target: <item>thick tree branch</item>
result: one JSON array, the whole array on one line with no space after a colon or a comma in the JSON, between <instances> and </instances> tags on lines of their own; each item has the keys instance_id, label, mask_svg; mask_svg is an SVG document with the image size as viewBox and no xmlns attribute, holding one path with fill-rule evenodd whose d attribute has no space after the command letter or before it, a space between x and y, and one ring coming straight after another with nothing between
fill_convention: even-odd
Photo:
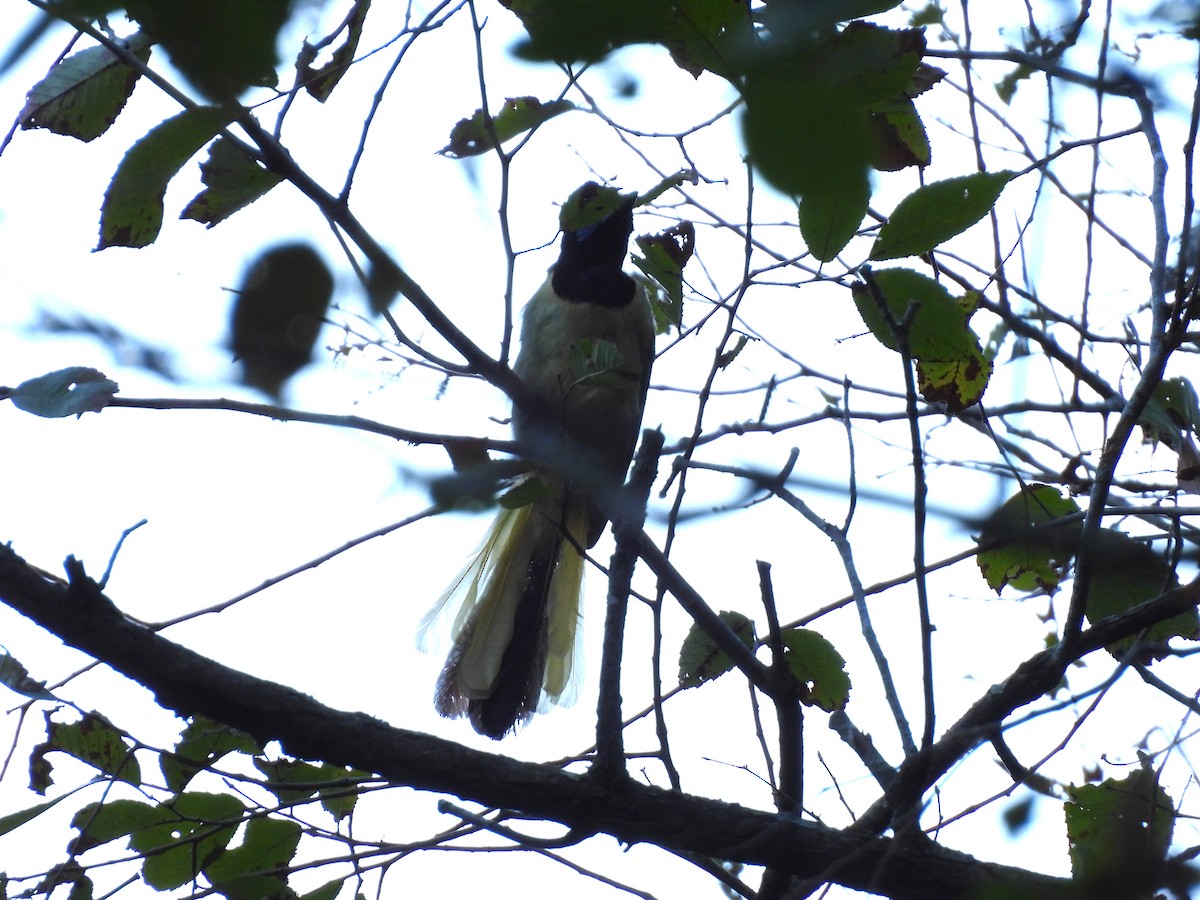
<instances>
[{"instance_id":1,"label":"thick tree branch","mask_svg":"<svg viewBox=\"0 0 1200 900\"><path fill-rule=\"evenodd\" d=\"M417 732L389 726L363 713L332 710L298 691L239 672L182 647L121 614L73 558L66 561L70 584L30 566L7 546L0 546L0 600L60 638L152 690L162 705L184 716L206 716L251 733L261 740L276 740L293 756L357 767L421 790L449 793L490 807L510 808L585 832L610 834L624 843L649 842L668 849L766 866L806 879L822 879L895 898L969 898L987 894L1043 898L1069 897L1070 881L983 862L928 842L899 844L891 839L846 833L799 819L625 781L618 784L467 748Z\"/></svg>"}]
</instances>

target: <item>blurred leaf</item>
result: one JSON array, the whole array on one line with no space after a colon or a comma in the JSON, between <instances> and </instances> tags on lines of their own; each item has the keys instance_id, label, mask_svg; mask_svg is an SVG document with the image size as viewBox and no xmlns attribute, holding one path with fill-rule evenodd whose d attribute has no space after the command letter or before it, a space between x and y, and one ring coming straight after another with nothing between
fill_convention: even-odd
<instances>
[{"instance_id":1,"label":"blurred leaf","mask_svg":"<svg viewBox=\"0 0 1200 900\"><path fill-rule=\"evenodd\" d=\"M1038 590L1053 594L1059 585L1078 545L1079 523L1066 527L1046 527L1052 523L1080 511L1075 501L1062 495L1058 488L1049 485L1034 483L1025 486L988 517L979 535L979 546L988 548L977 552L976 561L985 580L999 594L1006 585L1023 592Z\"/></svg>"},{"instance_id":2,"label":"blurred leaf","mask_svg":"<svg viewBox=\"0 0 1200 900\"><path fill-rule=\"evenodd\" d=\"M1032 815L1034 807L1034 795L1028 795L1023 798L1006 806L1002 813L1002 820L1009 837L1017 837L1027 829L1032 820Z\"/></svg>"},{"instance_id":3,"label":"blurred leaf","mask_svg":"<svg viewBox=\"0 0 1200 900\"><path fill-rule=\"evenodd\" d=\"M656 42L665 33L669 11L665 3L646 4L640 0L611 0L599 4L591 0L501 0L502 4L519 17L530 38L518 43L514 50L518 56L530 60L566 62L597 62L616 48L631 44Z\"/></svg>"},{"instance_id":4,"label":"blurred leaf","mask_svg":"<svg viewBox=\"0 0 1200 900\"><path fill-rule=\"evenodd\" d=\"M261 746L251 736L225 725L200 717L196 717L190 720L173 750L160 755L160 766L168 789L176 793L180 793L197 773L204 770L230 753L240 753L253 756L261 752Z\"/></svg>"},{"instance_id":5,"label":"blurred leaf","mask_svg":"<svg viewBox=\"0 0 1200 900\"><path fill-rule=\"evenodd\" d=\"M487 441L480 438L460 438L448 437L443 440L443 446L451 460L452 466L455 472L468 472L486 466L490 461Z\"/></svg>"},{"instance_id":6,"label":"blurred leaf","mask_svg":"<svg viewBox=\"0 0 1200 900\"><path fill-rule=\"evenodd\" d=\"M800 226L809 248L822 262L835 258L860 226L870 196L869 167L878 150L872 128L874 108L907 96L925 50L924 38L918 30L895 31L856 21L840 32L811 34L789 41L777 37L743 60L746 70L741 91L745 103L741 124L750 162L776 189L800 199Z\"/></svg>"},{"instance_id":7,"label":"blurred leaf","mask_svg":"<svg viewBox=\"0 0 1200 900\"><path fill-rule=\"evenodd\" d=\"M234 100L252 86L274 86L277 82L276 70L279 63L277 48L279 36L291 13L292 0L256 0L252 4L239 0L206 0L202 2L178 2L174 0L128 0L127 11L168 54L173 65L210 99L221 102Z\"/></svg>"},{"instance_id":8,"label":"blurred leaf","mask_svg":"<svg viewBox=\"0 0 1200 900\"><path fill-rule=\"evenodd\" d=\"M122 366L141 368L167 381L177 382L181 380L175 370L170 352L164 348L142 341L104 319L88 317L78 313L58 314L46 309L40 309L37 315L37 320L29 329L36 333L82 336L99 344Z\"/></svg>"},{"instance_id":9,"label":"blurred leaf","mask_svg":"<svg viewBox=\"0 0 1200 900\"><path fill-rule=\"evenodd\" d=\"M672 325L678 329L681 325L683 300L683 269L694 254L695 244L695 229L691 221L684 221L656 235L645 235L636 237L636 243L643 255L633 254L633 262L644 275L662 288L665 300L655 308L656 330L659 334L666 333L668 327Z\"/></svg>"},{"instance_id":10,"label":"blurred leaf","mask_svg":"<svg viewBox=\"0 0 1200 900\"><path fill-rule=\"evenodd\" d=\"M1157 884L1156 874L1163 866L1170 844L1176 813L1172 798L1158 785L1156 773L1144 756L1141 767L1123 779L1108 779L1098 785L1067 786L1069 800L1064 807L1073 876L1082 896L1129 898L1147 896L1146 887Z\"/></svg>"},{"instance_id":11,"label":"blurred leaf","mask_svg":"<svg viewBox=\"0 0 1200 900\"><path fill-rule=\"evenodd\" d=\"M1156 553L1148 546L1119 531L1103 528L1097 535L1092 554L1093 571L1088 587L1086 618L1091 623L1121 613L1178 585L1178 581L1166 559ZM1200 616L1194 608L1150 627L1143 636L1134 635L1107 647L1108 651L1120 660L1125 658L1129 649L1141 638L1141 649L1135 660L1142 662L1160 659L1167 653L1166 642L1170 637L1181 637L1193 641L1200 637Z\"/></svg>"},{"instance_id":12,"label":"blurred leaf","mask_svg":"<svg viewBox=\"0 0 1200 900\"><path fill-rule=\"evenodd\" d=\"M230 346L243 368L243 383L278 398L284 384L309 362L333 292L333 276L323 259L308 244L286 244L265 251L252 263L242 283L232 312Z\"/></svg>"},{"instance_id":13,"label":"blurred leaf","mask_svg":"<svg viewBox=\"0 0 1200 900\"><path fill-rule=\"evenodd\" d=\"M402 272L389 256L382 261L372 260L367 277L366 291L370 310L377 315L383 313L394 301L399 294L402 282Z\"/></svg>"},{"instance_id":14,"label":"blurred leaf","mask_svg":"<svg viewBox=\"0 0 1200 900\"><path fill-rule=\"evenodd\" d=\"M1152 442L1160 442L1179 452L1184 434L1200 433L1200 400L1195 389L1189 379L1181 376L1162 380L1156 387L1139 420L1145 439Z\"/></svg>"},{"instance_id":15,"label":"blurred leaf","mask_svg":"<svg viewBox=\"0 0 1200 900\"><path fill-rule=\"evenodd\" d=\"M557 100L544 103L533 96L507 98L498 114L491 118L491 125L496 138L500 144L537 127L546 121L568 111L575 109L575 105L567 100ZM483 110L477 110L470 118L462 119L453 127L448 144L439 153L456 159L483 154L496 146L488 129L487 119Z\"/></svg>"},{"instance_id":16,"label":"blurred leaf","mask_svg":"<svg viewBox=\"0 0 1200 900\"><path fill-rule=\"evenodd\" d=\"M260 198L282 181L282 176L268 170L253 159L235 141L220 135L211 145L208 159L200 164L201 178L205 188L190 201L181 214L181 219L191 219L212 227Z\"/></svg>"},{"instance_id":17,"label":"blurred leaf","mask_svg":"<svg viewBox=\"0 0 1200 900\"><path fill-rule=\"evenodd\" d=\"M979 401L986 389L992 370L992 361L985 356L968 322L978 303L978 296L972 293L954 299L940 283L911 269L897 268L871 273L865 282L852 285L854 301L865 324L884 346L899 351L905 338L908 352L917 364L918 388L927 403L945 403L950 412L958 412Z\"/></svg>"},{"instance_id":18,"label":"blurred leaf","mask_svg":"<svg viewBox=\"0 0 1200 900\"><path fill-rule=\"evenodd\" d=\"M924 7L914 12L910 19L910 26L917 27L932 25L940 25L944 23L945 15L944 9L936 2L930 2Z\"/></svg>"},{"instance_id":19,"label":"blurred leaf","mask_svg":"<svg viewBox=\"0 0 1200 900\"><path fill-rule=\"evenodd\" d=\"M1016 173L1004 171L996 173L978 173L924 185L903 199L880 230L870 255L873 260L891 259L926 253L980 221L993 207L1000 194Z\"/></svg>"},{"instance_id":20,"label":"blurred leaf","mask_svg":"<svg viewBox=\"0 0 1200 900\"><path fill-rule=\"evenodd\" d=\"M112 778L138 785L141 780L140 767L130 745L126 743L126 735L98 714L88 712L78 722L64 723L52 721L48 713L46 717L46 740L34 748L30 757L31 787L42 795L51 782L50 776L51 767L45 756L52 752L63 752L99 770Z\"/></svg>"},{"instance_id":21,"label":"blurred leaf","mask_svg":"<svg viewBox=\"0 0 1200 900\"><path fill-rule=\"evenodd\" d=\"M528 506L541 499L550 496L551 488L545 481L536 475L531 474L518 480L514 486L499 498L499 505L506 509L517 509Z\"/></svg>"},{"instance_id":22,"label":"blurred leaf","mask_svg":"<svg viewBox=\"0 0 1200 900\"><path fill-rule=\"evenodd\" d=\"M678 0L670 4L672 13L661 41L667 48L676 64L697 79L706 69L728 79L733 76L730 57L736 52L736 48L752 39L749 4L744 0Z\"/></svg>"},{"instance_id":23,"label":"blurred leaf","mask_svg":"<svg viewBox=\"0 0 1200 900\"><path fill-rule=\"evenodd\" d=\"M718 677L733 668L732 659L718 648L709 635L697 624L693 623L681 647L679 660L679 682L682 687L694 687ZM751 649L754 645L754 627L752 621L740 613L729 611L720 611L719 618Z\"/></svg>"},{"instance_id":24,"label":"blurred leaf","mask_svg":"<svg viewBox=\"0 0 1200 900\"><path fill-rule=\"evenodd\" d=\"M163 203L167 186L183 165L228 124L233 112L212 107L193 107L163 122L138 141L125 155L106 191L101 211L99 250L114 246L141 247L151 244L159 234L163 219Z\"/></svg>"},{"instance_id":25,"label":"blurred leaf","mask_svg":"<svg viewBox=\"0 0 1200 900\"><path fill-rule=\"evenodd\" d=\"M354 0L350 15L340 24L337 30L314 46L305 41L300 58L297 62L298 76L308 93L320 102L324 103L348 70L359 45L366 16L371 6L371 0ZM325 65L315 68L311 65L319 47L327 45L344 30L345 38L332 54L329 61Z\"/></svg>"},{"instance_id":26,"label":"blurred leaf","mask_svg":"<svg viewBox=\"0 0 1200 900\"><path fill-rule=\"evenodd\" d=\"M804 0L804 2L769 2L756 9L755 21L762 23L758 37L767 36L769 40L789 44L801 42L817 37L821 39L859 26L876 27L872 24L856 21L888 10L900 4L891 0ZM840 23L846 23L841 29L837 27Z\"/></svg>"},{"instance_id":27,"label":"blurred leaf","mask_svg":"<svg viewBox=\"0 0 1200 900\"><path fill-rule=\"evenodd\" d=\"M79 416L88 411L98 412L108 406L119 387L102 373L91 368L74 366L55 371L23 382L9 392L7 396L19 409L38 416L50 418L64 417L72 415Z\"/></svg>"},{"instance_id":28,"label":"blurred leaf","mask_svg":"<svg viewBox=\"0 0 1200 900\"><path fill-rule=\"evenodd\" d=\"M848 701L852 682L845 671L845 661L830 642L817 632L802 628L794 628L783 631L782 638L785 649L785 656L789 669L798 682L806 688L806 695L801 698L804 705L815 706L828 712L844 709Z\"/></svg>"},{"instance_id":29,"label":"blurred leaf","mask_svg":"<svg viewBox=\"0 0 1200 900\"><path fill-rule=\"evenodd\" d=\"M502 4L519 17L529 36L514 47L515 54L525 59L566 63L599 61L616 49L635 44L658 44L667 48L676 64L697 78L705 69L732 80L735 74L729 60L739 46L749 45L751 19L746 0L661 0L652 4L637 0L607 0L601 4L588 0L502 0Z\"/></svg>"},{"instance_id":30,"label":"blurred leaf","mask_svg":"<svg viewBox=\"0 0 1200 900\"><path fill-rule=\"evenodd\" d=\"M998 96L1006 105L1010 103L1021 82L1026 80L1035 73L1034 69L1023 64L1018 64L995 85L995 90Z\"/></svg>"},{"instance_id":31,"label":"blurred leaf","mask_svg":"<svg viewBox=\"0 0 1200 900\"><path fill-rule=\"evenodd\" d=\"M23 129L42 128L87 142L104 133L113 123L124 107L140 76L140 71L120 61L107 47L98 46L85 49L57 62L48 73L29 93L18 120ZM149 41L142 33L135 33L125 41L126 46L143 62L147 62L151 54Z\"/></svg>"}]
</instances>

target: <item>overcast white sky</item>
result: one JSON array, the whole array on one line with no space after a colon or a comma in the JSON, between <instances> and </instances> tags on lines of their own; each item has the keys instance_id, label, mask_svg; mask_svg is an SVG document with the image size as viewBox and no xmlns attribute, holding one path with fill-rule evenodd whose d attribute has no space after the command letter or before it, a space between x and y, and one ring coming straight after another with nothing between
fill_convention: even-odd
<instances>
[{"instance_id":1,"label":"overcast white sky","mask_svg":"<svg viewBox=\"0 0 1200 900\"><path fill-rule=\"evenodd\" d=\"M108 592L131 615L156 622L220 602L370 530L413 514L428 504L420 476L448 467L440 451L397 446L383 438L217 412L111 410L77 420L41 420L0 404L0 465L7 474L0 504L0 536L34 564L53 571L71 553L100 575L121 532L144 518L119 555ZM169 190L164 234L150 249L92 252L103 189L129 143L175 110L171 102L142 84L114 129L89 146L43 132L21 132L0 159L0 383L9 384L68 365L94 365L120 382L123 396L258 397L231 384L235 371L222 343L230 295L246 259L268 244L300 236L319 243L338 273L343 318L370 331L350 270L317 212L286 185L212 231L174 217L199 186L194 164ZM296 687L335 707L366 710L390 722L530 759L566 757L591 745L603 580L589 579L587 681L579 704L540 718L500 747L432 714L429 695L441 661L415 652L413 627L479 539L486 519L449 514L359 548L224 612L170 630L169 636L229 664ZM418 42L383 106L351 200L357 215L486 349L497 347L505 261L496 231L496 167L435 156L454 122L480 105L466 18ZM848 593L829 543L768 503L748 512L702 520L686 528L674 557L715 606L758 614L755 558L770 560L794 616ZM503 435L504 401L484 386L456 382L440 397L438 380L370 350L335 361L325 355L291 386L292 405L430 430ZM653 186L648 169L597 120L576 112L545 126L514 168L514 244L534 248L554 238L557 202L596 173L627 189ZM972 664L942 684L945 722L1006 669L1013 644L1036 649L1044 630L1032 606L973 603L986 592L979 580L934 577L940 647L971 646ZM727 678L673 702L685 787L766 806L770 795L741 765L759 766L741 740L747 716L743 687ZM656 52L633 48L592 72L585 83L626 125L664 133L702 119L728 104L731 94L709 75L696 84ZM894 366L888 354L849 337L863 330L836 295L765 288L749 317L806 362L839 377L872 355ZM284 136L300 162L329 187L340 185L373 87L393 55L382 53L357 67L326 107L301 99ZM435 876L445 897L496 877L544 895L554 877L576 897L611 896L611 890L526 855L427 855L394 872L408 885ZM93 342L31 331L41 309L114 323L140 340L169 349L184 382L173 385L125 365ZM105 710L122 727L168 740L176 724L102 670L74 680L64 692L82 707ZM498 8L487 28L489 97L557 95L562 77L551 68L513 63L504 52L517 32L512 16ZM904 508L862 511L854 532L867 584L911 568ZM661 896L717 896L711 881L646 850L621 857L603 840L607 872ZM746 195L731 121L691 148L701 169L733 180L704 190L704 201L736 218ZM0 608L0 641L39 677L53 681L80 666L81 658ZM850 714L878 726L879 689L852 615L817 626L837 642L856 680ZM1001 845L994 830L961 838L963 847L1025 865L1039 846L1054 852L1045 865L1063 867L1054 805L1042 805L1036 826L1022 842ZM903 496L909 484L899 430L895 446L859 439L865 486ZM840 425L805 430L798 474L837 480L847 471ZM917 631L911 608L898 601L876 607L877 625L898 674L916 663ZM11 118L66 38L58 31L0 85L0 107ZM988 478L943 472L931 500L976 515L996 500ZM635 606L630 623L628 710L646 701L649 616ZM654 391L645 422L665 425L669 442L689 432L695 406L686 394ZM387 837L396 841L434 830L433 798L407 799L401 827L391 806L378 806ZM653 380L657 387L695 383L695 363L710 347L711 333L663 358ZM712 231L700 228L700 254L720 288L729 290L741 264L735 244L726 256L705 248ZM522 255L515 276L518 303L535 289L555 255L552 247ZM861 811L873 791L860 767L822 735L819 739L849 777L842 787ZM723 462L782 466L787 447L747 439ZM956 780L942 800L956 810L983 783L1003 784L989 763L967 762L979 774ZM761 383L774 365L770 355L749 353L727 375L726 387ZM822 408L823 398L808 386L782 392L773 412L781 419ZM990 401L1017 396L1040 373L1035 362L1001 371ZM18 764L0 782L0 812L27 805ZM24 847L11 876L57 861L61 846ZM946 153L931 167L930 180L970 172L973 158ZM956 523L934 522L932 556L967 539ZM732 499L728 487L698 479L697 509ZM28 17L24 3L3 0L0 33L13 33ZM843 516L844 500L813 492L807 498L836 522ZM364 48L380 42L395 26L378 7ZM627 71L642 82L637 99L614 99ZM668 656L686 624L673 606L668 615ZM946 459L980 452L978 446L930 443ZM710 712L727 703L731 727L712 730ZM882 196L901 196L917 184L902 174ZM1021 98L1011 115L1037 118L1038 102ZM661 229L672 220L640 215L638 232ZM814 790L813 806L834 811L836 796ZM881 750L896 759L894 738L876 730ZM630 749L650 746L650 734L633 730ZM321 340L336 345L343 335L329 327ZM20 743L26 754L37 728L27 728ZM915 720L920 706L916 694L904 697ZM0 719L0 744L16 720ZM756 400L729 416L754 415ZM653 152L672 158L668 141Z\"/></svg>"}]
</instances>

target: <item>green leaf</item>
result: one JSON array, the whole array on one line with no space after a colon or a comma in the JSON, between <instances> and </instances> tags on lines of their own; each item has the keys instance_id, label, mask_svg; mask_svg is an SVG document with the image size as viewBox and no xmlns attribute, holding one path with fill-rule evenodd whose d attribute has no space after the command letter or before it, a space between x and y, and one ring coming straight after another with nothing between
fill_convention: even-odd
<instances>
[{"instance_id":1,"label":"green leaf","mask_svg":"<svg viewBox=\"0 0 1200 900\"><path fill-rule=\"evenodd\" d=\"M160 0L131 0L125 5L129 15L140 23L145 31L166 50L173 64L206 96L220 102L231 101L253 86L271 87L277 83L278 50L279 36L295 4L290 0L206 0L202 2L164 2Z\"/></svg>"},{"instance_id":2,"label":"green leaf","mask_svg":"<svg viewBox=\"0 0 1200 900\"><path fill-rule=\"evenodd\" d=\"M31 771L39 773L32 786L41 794L49 784L50 765L45 759L46 753L63 752L99 770L109 776L133 784L141 784L140 767L131 747L126 743L126 735L97 713L86 713L78 722L64 723L52 721L48 713L46 717L47 740L35 747L30 756Z\"/></svg>"},{"instance_id":3,"label":"green leaf","mask_svg":"<svg viewBox=\"0 0 1200 900\"><path fill-rule=\"evenodd\" d=\"M681 647L679 661L679 680L682 687L694 687L718 677L733 668L732 660L716 646L711 637L697 624L693 624ZM754 627L752 621L740 613L729 611L720 611L719 618L749 647L754 647Z\"/></svg>"},{"instance_id":4,"label":"green leaf","mask_svg":"<svg viewBox=\"0 0 1200 900\"><path fill-rule=\"evenodd\" d=\"M569 370L573 388L585 382L591 386L620 390L629 389L636 386L637 382L624 367L625 361L618 347L609 340L585 338L570 347L568 352Z\"/></svg>"},{"instance_id":5,"label":"green leaf","mask_svg":"<svg viewBox=\"0 0 1200 900\"><path fill-rule=\"evenodd\" d=\"M293 804L317 796L325 810L339 820L352 812L358 797L353 783L370 776L366 773L355 769L327 764L316 765L311 763L286 759L274 760L256 759L254 763L256 768L267 777L268 781L265 785L283 804Z\"/></svg>"},{"instance_id":6,"label":"green leaf","mask_svg":"<svg viewBox=\"0 0 1200 900\"><path fill-rule=\"evenodd\" d=\"M343 879L336 879L325 884L301 896L299 900L336 900L337 897L345 883Z\"/></svg>"},{"instance_id":7,"label":"green leaf","mask_svg":"<svg viewBox=\"0 0 1200 900\"><path fill-rule=\"evenodd\" d=\"M88 411L98 412L108 405L119 388L117 384L95 369L75 366L59 370L23 382L7 393L8 398L21 410L36 415L49 418L64 417L72 415L79 416Z\"/></svg>"},{"instance_id":8,"label":"green leaf","mask_svg":"<svg viewBox=\"0 0 1200 900\"><path fill-rule=\"evenodd\" d=\"M781 192L802 198L819 192L825 206L839 196L851 197L852 205L858 205L865 188L869 194L868 168L872 148L866 107L855 102L850 89L835 85L824 86L795 60L748 73L742 92L745 103L739 120L749 160L764 179Z\"/></svg>"},{"instance_id":9,"label":"green leaf","mask_svg":"<svg viewBox=\"0 0 1200 900\"><path fill-rule=\"evenodd\" d=\"M57 700L54 694L47 690L44 681L38 681L30 677L28 671L20 661L6 652L0 652L0 682L10 689L32 699L47 700Z\"/></svg>"},{"instance_id":10,"label":"green leaf","mask_svg":"<svg viewBox=\"0 0 1200 900\"><path fill-rule=\"evenodd\" d=\"M1035 483L1022 488L986 520L979 537L980 550L975 557L985 581L999 594L1006 585L1023 592L1038 590L1053 594L1060 583L1077 546L1080 527L1078 523L1068 527L1047 527L1056 521L1079 512L1079 506L1070 497L1063 497L1057 487Z\"/></svg>"},{"instance_id":11,"label":"green leaf","mask_svg":"<svg viewBox=\"0 0 1200 900\"><path fill-rule=\"evenodd\" d=\"M164 198L167 186L183 165L228 124L233 115L232 111L211 107L194 107L163 122L138 141L125 155L106 191L102 207L98 250L114 246L143 247L153 242L161 231Z\"/></svg>"},{"instance_id":12,"label":"green leaf","mask_svg":"<svg viewBox=\"0 0 1200 900\"><path fill-rule=\"evenodd\" d=\"M71 826L79 831L78 837L74 838L69 847L71 854L80 854L121 837L126 837L162 823L171 817L169 812L164 806L131 800L115 800L104 803L91 803L77 811L72 819Z\"/></svg>"},{"instance_id":13,"label":"green leaf","mask_svg":"<svg viewBox=\"0 0 1200 900\"><path fill-rule=\"evenodd\" d=\"M900 4L901 0L818 0L807 5L820 11L821 15L830 17L831 21L838 22L867 17L885 12L894 8Z\"/></svg>"},{"instance_id":14,"label":"green leaf","mask_svg":"<svg viewBox=\"0 0 1200 900\"><path fill-rule=\"evenodd\" d=\"M785 658L792 674L806 689L801 701L806 705L815 706L828 712L843 709L848 701L852 681L845 671L845 661L829 641L817 632L799 627L783 631L782 638L785 649Z\"/></svg>"},{"instance_id":15,"label":"green leaf","mask_svg":"<svg viewBox=\"0 0 1200 900\"><path fill-rule=\"evenodd\" d=\"M297 62L298 76L308 93L320 102L325 102L344 75L348 72L358 47L367 13L371 5L371 0L355 0L351 13L338 27L337 31L324 40L318 42L318 46L326 46L342 29L346 31L345 39L332 53L328 62L321 67L313 68L312 63L317 50L306 41L300 58Z\"/></svg>"},{"instance_id":16,"label":"green leaf","mask_svg":"<svg viewBox=\"0 0 1200 900\"><path fill-rule=\"evenodd\" d=\"M234 140L221 136L212 143L207 161L200 163L201 178L206 187L190 201L181 214L181 218L202 222L208 227L212 227L260 198L282 181L282 176L266 169L253 159Z\"/></svg>"},{"instance_id":17,"label":"green leaf","mask_svg":"<svg viewBox=\"0 0 1200 900\"><path fill-rule=\"evenodd\" d=\"M874 150L871 162L872 167L881 171L897 171L910 166L925 167L931 162L932 153L925 128L912 99L906 96L874 107L870 121L874 142Z\"/></svg>"},{"instance_id":18,"label":"green leaf","mask_svg":"<svg viewBox=\"0 0 1200 900\"><path fill-rule=\"evenodd\" d=\"M160 765L168 789L176 793L182 791L194 776L230 753L240 753L254 756L261 753L261 746L254 738L228 726L197 716L189 722L172 752L161 754Z\"/></svg>"},{"instance_id":19,"label":"green leaf","mask_svg":"<svg viewBox=\"0 0 1200 900\"><path fill-rule=\"evenodd\" d=\"M715 363L719 369L726 369L733 362L746 346L749 340L745 334L739 334L733 347L720 353Z\"/></svg>"},{"instance_id":20,"label":"green leaf","mask_svg":"<svg viewBox=\"0 0 1200 900\"><path fill-rule=\"evenodd\" d=\"M122 62L106 47L98 46L82 50L57 62L48 73L29 93L18 119L23 129L44 128L56 133L88 142L107 131L124 107L140 76L139 70ZM150 58L150 41L139 32L124 40L128 49L144 63Z\"/></svg>"},{"instance_id":21,"label":"green leaf","mask_svg":"<svg viewBox=\"0 0 1200 900\"><path fill-rule=\"evenodd\" d=\"M871 191L865 168L861 172L862 177L844 181L832 182L828 185L809 189L800 199L798 205L798 222L802 237L815 257L822 262L832 261L856 234L867 212Z\"/></svg>"},{"instance_id":22,"label":"green leaf","mask_svg":"<svg viewBox=\"0 0 1200 900\"><path fill-rule=\"evenodd\" d=\"M802 232L814 255L824 261L834 259L858 228L870 197L869 169L877 150L872 125L875 107L908 95L926 45L918 30L895 31L856 21L838 33L767 39L760 52L744 60L746 71L741 83L745 109L740 121L749 159L756 169L778 190L801 199L800 220Z\"/></svg>"},{"instance_id":23,"label":"green leaf","mask_svg":"<svg viewBox=\"0 0 1200 900\"><path fill-rule=\"evenodd\" d=\"M507 98L499 113L491 118L492 130L500 144L537 127L550 119L576 108L572 102L562 99L544 103L533 96ZM470 117L459 121L452 129L449 142L439 153L455 159L478 155L493 149L496 145L489 130L484 110L479 109Z\"/></svg>"},{"instance_id":24,"label":"green leaf","mask_svg":"<svg viewBox=\"0 0 1200 900\"><path fill-rule=\"evenodd\" d=\"M299 823L277 818L253 818L247 824L241 844L218 855L203 871L217 890L229 900L274 900L296 896L279 874L262 874L288 866L292 862L302 831Z\"/></svg>"},{"instance_id":25,"label":"green leaf","mask_svg":"<svg viewBox=\"0 0 1200 900\"><path fill-rule=\"evenodd\" d=\"M56 887L70 885L66 900L92 900L93 886L84 869L76 860L70 860L52 867L32 891L26 891L17 896L23 897L36 895L50 897ZM0 888L4 888L5 880L0 873Z\"/></svg>"},{"instance_id":26,"label":"green leaf","mask_svg":"<svg viewBox=\"0 0 1200 900\"><path fill-rule=\"evenodd\" d=\"M598 61L616 48L639 43L659 43L669 32L672 17L669 3L646 3L642 0L606 0L600 4L593 0L501 0L501 4L518 16L530 37L513 48L524 59L565 63Z\"/></svg>"},{"instance_id":27,"label":"green leaf","mask_svg":"<svg viewBox=\"0 0 1200 900\"><path fill-rule=\"evenodd\" d=\"M71 794L63 794L56 798L0 817L0 836L10 833L38 816L70 795Z\"/></svg>"},{"instance_id":28,"label":"green leaf","mask_svg":"<svg viewBox=\"0 0 1200 900\"><path fill-rule=\"evenodd\" d=\"M926 402L945 404L950 411L957 412L979 401L986 389L993 367L969 326L969 320L978 303L978 296L972 292L956 299L938 282L910 269L898 268L871 273L865 282L852 285L854 301L865 324L885 347L899 351L906 343L908 352L917 364L918 387Z\"/></svg>"},{"instance_id":29,"label":"green leaf","mask_svg":"<svg viewBox=\"0 0 1200 900\"><path fill-rule=\"evenodd\" d=\"M163 812L161 822L130 834L130 848L144 855L143 877L147 884L160 891L177 888L194 879L223 852L232 839L246 810L242 802L232 795L192 792L179 795L170 803L157 808Z\"/></svg>"},{"instance_id":30,"label":"green leaf","mask_svg":"<svg viewBox=\"0 0 1200 900\"><path fill-rule=\"evenodd\" d=\"M630 199L615 187L588 182L572 192L560 210L559 219L560 227L565 231L579 231L606 218L616 211Z\"/></svg>"},{"instance_id":31,"label":"green leaf","mask_svg":"<svg viewBox=\"0 0 1200 900\"><path fill-rule=\"evenodd\" d=\"M658 304L652 302L656 324L656 333L663 334L672 326L679 329L682 319L683 291L683 269L694 253L695 243L695 231L693 223L684 221L656 235L645 235L636 237L636 243L643 255L633 254L633 262L650 281L662 290L653 292L660 296Z\"/></svg>"},{"instance_id":32,"label":"green leaf","mask_svg":"<svg viewBox=\"0 0 1200 900\"><path fill-rule=\"evenodd\" d=\"M1158 785L1156 773L1144 755L1141 766L1125 778L1106 780L1098 785L1067 786L1068 801L1064 807L1073 877L1079 888L1079 896L1130 897L1145 896L1145 886L1155 883L1153 874L1162 867L1169 849L1176 813L1172 798Z\"/></svg>"},{"instance_id":33,"label":"green leaf","mask_svg":"<svg viewBox=\"0 0 1200 900\"><path fill-rule=\"evenodd\" d=\"M889 219L880 230L870 255L871 260L892 259L926 253L980 221L994 206L1001 192L1016 173L1008 171L993 173L978 173L923 185L901 201Z\"/></svg>"},{"instance_id":34,"label":"green leaf","mask_svg":"<svg viewBox=\"0 0 1200 900\"><path fill-rule=\"evenodd\" d=\"M660 41L670 52L673 60L678 66L697 78L706 70L728 79L732 77L731 58L742 41L752 39L750 15L745 0L683 0L670 5L670 18L666 24L667 31Z\"/></svg>"}]
</instances>

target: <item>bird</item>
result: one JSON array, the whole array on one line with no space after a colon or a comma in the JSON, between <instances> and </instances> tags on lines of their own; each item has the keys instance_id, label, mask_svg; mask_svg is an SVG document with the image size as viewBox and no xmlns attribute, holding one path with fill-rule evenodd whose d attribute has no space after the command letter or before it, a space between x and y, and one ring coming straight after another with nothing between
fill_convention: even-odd
<instances>
[{"instance_id":1,"label":"bird","mask_svg":"<svg viewBox=\"0 0 1200 900\"><path fill-rule=\"evenodd\" d=\"M655 321L644 286L623 270L637 197L590 181L573 193L560 214L562 237L558 260L524 309L514 373L545 403L540 411L513 407L512 427L517 446L532 454L534 465L505 499L479 550L422 621L418 641L426 649L435 626L453 613L452 647L435 689L435 711L447 718L467 717L477 733L498 740L522 727L536 712L571 700L585 550L595 545L608 522L601 506L611 505L621 488L636 445L654 358Z\"/></svg>"}]
</instances>

